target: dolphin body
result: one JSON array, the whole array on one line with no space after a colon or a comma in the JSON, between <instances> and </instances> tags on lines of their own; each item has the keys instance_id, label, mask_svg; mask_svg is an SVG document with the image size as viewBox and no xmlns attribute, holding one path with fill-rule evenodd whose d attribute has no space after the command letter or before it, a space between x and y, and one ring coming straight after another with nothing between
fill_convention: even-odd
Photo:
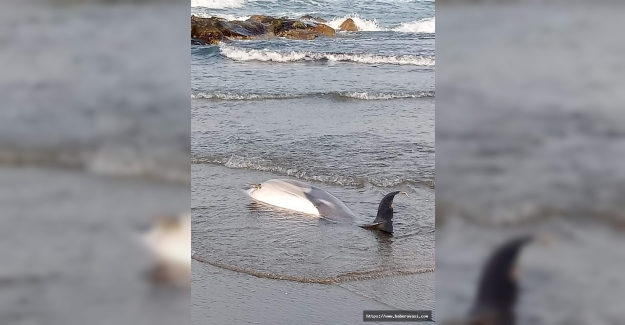
<instances>
[{"instance_id":1,"label":"dolphin body","mask_svg":"<svg viewBox=\"0 0 625 325\"><path fill-rule=\"evenodd\" d=\"M357 216L342 202L331 194L319 188L300 181L284 179L273 179L260 184L252 184L252 188L245 192L256 200L270 205L286 209L326 218L334 221L345 222L354 222ZM393 212L393 199L396 194L403 193L408 195L404 192L395 191L388 194L384 197L380 203L377 216L374 223L360 226L367 229L380 230L389 233L393 233L393 226L392 222Z\"/></svg>"}]
</instances>

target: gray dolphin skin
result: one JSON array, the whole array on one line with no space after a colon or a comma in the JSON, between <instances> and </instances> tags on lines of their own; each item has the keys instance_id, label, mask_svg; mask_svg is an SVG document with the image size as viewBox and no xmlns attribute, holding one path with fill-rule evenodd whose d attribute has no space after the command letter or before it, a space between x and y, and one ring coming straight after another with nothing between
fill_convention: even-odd
<instances>
[{"instance_id":1,"label":"gray dolphin skin","mask_svg":"<svg viewBox=\"0 0 625 325\"><path fill-rule=\"evenodd\" d=\"M345 222L355 222L356 216L344 203L326 191L322 189L300 181L284 179L273 179L260 184L252 184L252 188L246 191L255 200L271 205L286 209L323 217L334 221ZM381 200L376 218L372 224L363 225L362 228L377 230L392 234L393 228L392 220L393 214L393 200L394 196L400 193L407 194L406 192L395 191L388 194Z\"/></svg>"},{"instance_id":2,"label":"gray dolphin skin","mask_svg":"<svg viewBox=\"0 0 625 325\"><path fill-rule=\"evenodd\" d=\"M393 233L393 224L392 220L394 212L393 207L393 201L395 196L400 193L407 195L406 192L395 191L386 195L381 201L378 208L378 212L374 221L372 224L364 225L361 227L368 229L380 230L380 231L388 233Z\"/></svg>"}]
</instances>

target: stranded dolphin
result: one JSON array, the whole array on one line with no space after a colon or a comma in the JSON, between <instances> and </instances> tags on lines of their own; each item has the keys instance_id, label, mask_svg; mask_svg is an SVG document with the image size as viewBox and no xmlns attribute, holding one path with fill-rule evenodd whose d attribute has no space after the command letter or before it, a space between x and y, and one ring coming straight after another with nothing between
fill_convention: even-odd
<instances>
[{"instance_id":1,"label":"stranded dolphin","mask_svg":"<svg viewBox=\"0 0 625 325\"><path fill-rule=\"evenodd\" d=\"M334 221L347 222L354 221L356 215L342 202L331 194L322 189L296 180L278 179L273 179L260 184L252 184L252 188L246 192L254 199L261 202L278 207L313 215L321 216ZM395 196L400 193L407 194L406 192L395 191L388 194L382 199L379 205L377 216L372 224L364 225L362 227L368 229L374 229L389 233L393 233L393 200Z\"/></svg>"}]
</instances>

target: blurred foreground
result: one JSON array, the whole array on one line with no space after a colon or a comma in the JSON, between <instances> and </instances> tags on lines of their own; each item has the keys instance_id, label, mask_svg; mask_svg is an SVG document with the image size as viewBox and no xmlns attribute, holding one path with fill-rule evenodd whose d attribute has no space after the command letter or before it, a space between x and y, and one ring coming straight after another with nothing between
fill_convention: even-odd
<instances>
[{"instance_id":1,"label":"blurred foreground","mask_svg":"<svg viewBox=\"0 0 625 325\"><path fill-rule=\"evenodd\" d=\"M155 215L179 215L189 210L190 204L189 136L190 126L188 27L189 4L127 4L86 3L82 1L59 1L44 4L10 5L3 3L0 12L0 147L0 233L0 291L0 324L183 324L189 321L190 292L188 288L154 286L146 277L156 261L141 241L142 232L149 228Z\"/></svg>"},{"instance_id":2,"label":"blurred foreground","mask_svg":"<svg viewBox=\"0 0 625 325\"><path fill-rule=\"evenodd\" d=\"M474 303L478 281L487 258L498 245L520 234L548 234L554 239L550 247L528 246L518 258L519 299L516 305L517 324L624 324L625 311L622 307L625 296L625 239L622 232L625 221L625 95L625 44L622 40L624 6L597 3L544 5L533 3L515 2L506 4L442 4L437 7L437 59L436 142L437 150L436 319L443 324L445 320L466 317Z\"/></svg>"}]
</instances>

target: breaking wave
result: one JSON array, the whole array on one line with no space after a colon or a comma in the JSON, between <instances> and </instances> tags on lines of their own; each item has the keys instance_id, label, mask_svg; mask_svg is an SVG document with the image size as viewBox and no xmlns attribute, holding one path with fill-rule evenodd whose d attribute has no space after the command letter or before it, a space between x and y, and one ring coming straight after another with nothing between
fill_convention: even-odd
<instances>
[{"instance_id":1,"label":"breaking wave","mask_svg":"<svg viewBox=\"0 0 625 325\"><path fill-rule=\"evenodd\" d=\"M215 13L203 13L199 12L201 13L192 13L191 16L194 16L202 18L208 18L215 17L225 19L229 21L243 21L247 20L252 16L236 16L231 14Z\"/></svg>"},{"instance_id":2,"label":"breaking wave","mask_svg":"<svg viewBox=\"0 0 625 325\"><path fill-rule=\"evenodd\" d=\"M388 100L397 99L416 98L420 98L435 97L435 93L432 91L427 92L405 93L380 93L358 92L349 92L339 93L338 92L339 96L351 99L366 100Z\"/></svg>"},{"instance_id":3,"label":"breaking wave","mask_svg":"<svg viewBox=\"0 0 625 325\"><path fill-rule=\"evenodd\" d=\"M386 64L403 65L426 66L435 66L435 58L426 56L416 55L380 55L368 53L320 53L305 51L275 51L267 49L260 50L239 48L228 44L220 44L220 50L222 54L230 59L237 61L287 62L310 61L327 61L350 62L369 64Z\"/></svg>"},{"instance_id":4,"label":"breaking wave","mask_svg":"<svg viewBox=\"0 0 625 325\"><path fill-rule=\"evenodd\" d=\"M428 33L432 34L435 33L435 17L427 18L407 23L403 23L398 27L392 29L393 31L407 33Z\"/></svg>"},{"instance_id":5,"label":"breaking wave","mask_svg":"<svg viewBox=\"0 0 625 325\"><path fill-rule=\"evenodd\" d=\"M342 186L351 186L361 188L368 183L378 187L395 187L400 185L415 186L426 186L434 189L434 180L412 180L396 178L370 177L365 178L339 175L320 175L314 174L309 171L303 170L293 167L284 167L272 161L258 157L243 157L234 154L228 157L194 157L190 160L192 164L209 164L220 165L234 169L246 169L267 172L296 178L304 180Z\"/></svg>"},{"instance_id":6,"label":"breaking wave","mask_svg":"<svg viewBox=\"0 0 625 325\"><path fill-rule=\"evenodd\" d=\"M344 21L351 18L356 25L359 31L391 31L405 33L435 33L435 17L421 19L416 21L403 23L399 26L394 28L388 28L380 26L380 23L375 19L368 20L359 16L360 15L353 14L331 20L326 24L331 27L338 30Z\"/></svg>"},{"instance_id":7,"label":"breaking wave","mask_svg":"<svg viewBox=\"0 0 625 325\"><path fill-rule=\"evenodd\" d=\"M202 92L191 94L191 99L233 100L261 100L284 99L289 99L309 97L316 97L329 98L337 100L388 100L414 98L428 98L435 97L433 90L428 92L398 93L353 92L307 93L302 94L280 93L246 93L210 92L212 93Z\"/></svg>"},{"instance_id":8,"label":"breaking wave","mask_svg":"<svg viewBox=\"0 0 625 325\"><path fill-rule=\"evenodd\" d=\"M369 20L363 18L358 15L354 14L355 15L349 15L342 17L333 19L326 24L333 28L338 30L341 24L346 20L351 18L354 22L360 31L380 31L385 30L379 26L379 22L375 19Z\"/></svg>"},{"instance_id":9,"label":"breaking wave","mask_svg":"<svg viewBox=\"0 0 625 325\"><path fill-rule=\"evenodd\" d=\"M192 94L191 97L193 99L204 99L227 100L254 100L277 99L288 99L304 97L307 95L303 94L272 94L268 93L250 94L226 93L217 92L215 93L209 93L201 92L196 94Z\"/></svg>"},{"instance_id":10,"label":"breaking wave","mask_svg":"<svg viewBox=\"0 0 625 325\"><path fill-rule=\"evenodd\" d=\"M191 7L202 7L214 9L235 8L239 8L243 6L246 0L191 0Z\"/></svg>"}]
</instances>

